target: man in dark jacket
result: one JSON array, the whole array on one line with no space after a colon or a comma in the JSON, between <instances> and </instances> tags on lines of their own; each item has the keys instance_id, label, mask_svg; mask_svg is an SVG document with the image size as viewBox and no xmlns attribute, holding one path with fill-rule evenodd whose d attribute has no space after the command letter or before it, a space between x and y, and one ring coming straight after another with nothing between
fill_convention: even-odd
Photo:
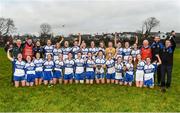
<instances>
[{"instance_id":1,"label":"man in dark jacket","mask_svg":"<svg viewBox=\"0 0 180 113\"><path fill-rule=\"evenodd\" d=\"M169 39L168 38L165 42L165 46L162 51L161 58L162 62L161 69L162 78L161 76L161 83L162 91L164 92L166 91L165 89L165 85L168 89L170 87L171 83L172 74L173 62L173 57L174 51L176 47L175 36L175 32L173 31L170 33L172 34ZM167 82L165 82L165 76L167 73Z\"/></svg>"},{"instance_id":2,"label":"man in dark jacket","mask_svg":"<svg viewBox=\"0 0 180 113\"><path fill-rule=\"evenodd\" d=\"M152 58L152 62L156 61L157 59L156 55L159 55L161 58L161 52L164 46L160 41L160 37L159 36L155 36L154 39L154 41L151 46ZM157 82L158 86L160 86L161 80L161 66L160 64L157 68ZM154 78L156 78L155 76Z\"/></svg>"},{"instance_id":3,"label":"man in dark jacket","mask_svg":"<svg viewBox=\"0 0 180 113\"><path fill-rule=\"evenodd\" d=\"M17 58L17 55L20 53L22 53L22 41L19 39L17 39L16 42L13 47L11 51L13 58Z\"/></svg>"}]
</instances>

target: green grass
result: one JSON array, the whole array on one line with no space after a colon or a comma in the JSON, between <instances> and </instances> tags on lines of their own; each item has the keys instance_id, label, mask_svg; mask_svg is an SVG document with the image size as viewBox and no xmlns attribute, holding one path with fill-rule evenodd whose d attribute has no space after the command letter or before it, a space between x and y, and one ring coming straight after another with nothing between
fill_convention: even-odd
<instances>
[{"instance_id":1,"label":"green grass","mask_svg":"<svg viewBox=\"0 0 180 113\"><path fill-rule=\"evenodd\" d=\"M6 54L2 48L0 48L0 111L25 111L29 112L34 111L74 111L78 112L82 111L84 112L88 111L95 112L99 111L118 112L118 111L125 112L129 112L134 111L138 112L145 111L159 112L174 111L180 111L180 63L179 65L180 59L180 49L176 49L174 57L174 64L172 82L172 87L165 93L161 93L160 89L156 87L155 89L150 89L144 88L142 89L134 87L129 87L116 85L112 84L96 85L97 84L91 85L85 85L77 84L79 85L74 84L70 85L57 85L53 87L49 88L46 86L30 87L18 88L14 88L10 82L11 80L11 62L6 58Z\"/></svg>"}]
</instances>

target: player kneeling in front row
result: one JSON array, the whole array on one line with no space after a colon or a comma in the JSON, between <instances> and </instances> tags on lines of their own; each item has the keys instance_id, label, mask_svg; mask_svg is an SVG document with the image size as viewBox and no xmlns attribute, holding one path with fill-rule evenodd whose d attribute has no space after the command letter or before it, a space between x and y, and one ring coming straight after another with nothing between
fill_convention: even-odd
<instances>
[{"instance_id":1,"label":"player kneeling in front row","mask_svg":"<svg viewBox=\"0 0 180 113\"><path fill-rule=\"evenodd\" d=\"M151 59L150 58L146 58L146 65L144 67L144 87L147 87L154 88L154 76L157 66L161 64L161 60L159 56L160 55L156 55L156 56L158 60L158 61L153 62L155 63L151 63Z\"/></svg>"}]
</instances>

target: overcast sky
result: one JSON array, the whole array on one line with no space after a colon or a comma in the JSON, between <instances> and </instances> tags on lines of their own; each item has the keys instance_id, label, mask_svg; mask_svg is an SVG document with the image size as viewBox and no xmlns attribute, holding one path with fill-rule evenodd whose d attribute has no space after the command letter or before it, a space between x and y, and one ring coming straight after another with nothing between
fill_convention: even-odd
<instances>
[{"instance_id":1,"label":"overcast sky","mask_svg":"<svg viewBox=\"0 0 180 113\"><path fill-rule=\"evenodd\" d=\"M151 17L155 17L160 20L160 25L153 31L159 31L159 30L164 32L174 30L180 32L180 0L0 0L0 17L11 18L13 19L17 28L17 33L23 34L27 33L36 34L40 31L39 27L41 23L49 23L52 27L52 32L55 34L65 34L82 32L83 33L94 33L124 31L135 31L141 28L142 23L146 18ZM66 25L63 29L62 25Z\"/></svg>"}]
</instances>

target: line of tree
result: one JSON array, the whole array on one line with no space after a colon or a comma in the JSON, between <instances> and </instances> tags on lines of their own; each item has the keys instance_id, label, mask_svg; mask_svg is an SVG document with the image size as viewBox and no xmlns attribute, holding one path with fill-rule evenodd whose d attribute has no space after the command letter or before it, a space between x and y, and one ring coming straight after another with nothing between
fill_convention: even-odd
<instances>
[{"instance_id":1,"label":"line of tree","mask_svg":"<svg viewBox=\"0 0 180 113\"><path fill-rule=\"evenodd\" d=\"M154 17L150 17L146 19L145 18L145 22L144 20L140 30L137 30L137 33L142 35L140 36L142 37L148 37L150 34L152 30L153 29L157 27L160 23L160 21ZM18 29L15 26L13 19L9 18L6 18L0 17L0 36L3 36L10 35ZM40 26L40 32L41 36L45 37L49 36L48 37L52 35L52 28L50 24L46 23L42 23Z\"/></svg>"}]
</instances>

